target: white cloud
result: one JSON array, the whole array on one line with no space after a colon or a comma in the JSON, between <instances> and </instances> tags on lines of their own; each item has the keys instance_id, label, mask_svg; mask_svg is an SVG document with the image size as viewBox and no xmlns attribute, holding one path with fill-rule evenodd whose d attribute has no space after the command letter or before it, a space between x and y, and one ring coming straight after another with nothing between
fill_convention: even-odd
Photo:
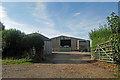
<instances>
[{"instance_id":1,"label":"white cloud","mask_svg":"<svg viewBox=\"0 0 120 80\"><path fill-rule=\"evenodd\" d=\"M42 3L38 2L37 4L36 2L36 7L34 8L33 13L32 15L38 18L43 19L47 19L46 12L45 14L46 10L45 12L46 7L44 3Z\"/></svg>"},{"instance_id":2,"label":"white cloud","mask_svg":"<svg viewBox=\"0 0 120 80\"><path fill-rule=\"evenodd\" d=\"M40 33L44 34L48 37L50 38L54 36L59 34L60 36L60 32L56 30L53 28L54 24L53 23L49 21L50 22L44 22L45 26L43 27L37 27L39 28L34 27L31 25L26 24L22 24L13 20L10 18L9 17L7 14L7 12L3 6L0 6L0 14L2 14L0 17L0 18L2 22L5 26L6 29L10 29L13 28L21 30L21 31L26 33L29 34L35 32L40 31ZM40 8L40 9L44 11L44 8ZM38 10L38 8L35 9Z\"/></svg>"},{"instance_id":3,"label":"white cloud","mask_svg":"<svg viewBox=\"0 0 120 80\"><path fill-rule=\"evenodd\" d=\"M6 9L2 6L0 6L0 11L1 17L0 15L1 22L5 25L5 29L9 29L13 28L18 29L23 31L21 32L31 33L31 30L29 30L33 27L31 26L28 27L28 25L17 22L8 17ZM30 27L31 27L31 28L30 29ZM26 30L27 30L27 31L26 32Z\"/></svg>"},{"instance_id":4,"label":"white cloud","mask_svg":"<svg viewBox=\"0 0 120 80\"><path fill-rule=\"evenodd\" d=\"M55 24L52 20L53 19L49 18L49 16L47 12L46 13L46 8L47 8L45 3L38 2L37 4L36 2L36 6L33 11L32 14L35 18L35 20L41 24L44 24L42 25L44 26L39 28L41 34L43 34L48 37L50 38L60 35L62 32L59 31L55 29L54 30L55 26L54 28Z\"/></svg>"},{"instance_id":5,"label":"white cloud","mask_svg":"<svg viewBox=\"0 0 120 80\"><path fill-rule=\"evenodd\" d=\"M75 12L73 16L79 16L80 14L80 12L77 12L76 14Z\"/></svg>"},{"instance_id":6,"label":"white cloud","mask_svg":"<svg viewBox=\"0 0 120 80\"><path fill-rule=\"evenodd\" d=\"M54 25L51 20L51 23L49 19L48 22L46 22L42 23L46 25L43 27L37 27L37 28L31 25L26 24L22 24L13 20L10 18L9 17L7 14L7 12L3 6L0 6L0 14L3 14L1 15L0 16L0 20L1 18L2 23L4 23L6 29L10 29L13 28L21 30L21 31L26 33L27 34L28 34L39 31L40 33L45 35L46 36L50 38L60 35L61 33L53 28ZM43 11L44 11L45 8L41 8L39 9ZM47 17L43 17L41 18L47 19ZM38 10L39 8L35 8L35 10ZM40 18L40 17L38 14L39 18ZM43 7L43 5L41 6Z\"/></svg>"},{"instance_id":7,"label":"white cloud","mask_svg":"<svg viewBox=\"0 0 120 80\"><path fill-rule=\"evenodd\" d=\"M32 14L36 19L36 21L40 23L45 24L49 27L54 27L55 23L51 20L53 19L50 19L46 11L46 4L41 2L37 2L36 5L36 6L33 11Z\"/></svg>"},{"instance_id":8,"label":"white cloud","mask_svg":"<svg viewBox=\"0 0 120 80\"><path fill-rule=\"evenodd\" d=\"M31 25L26 24L22 24L13 20L10 18L9 17L7 14L7 12L3 6L0 6L0 14L3 14L1 15L0 16L0 20L1 18L2 23L4 23L6 29L10 29L13 28L21 30L21 31L26 33L27 34L28 34L39 31L40 33L45 35L46 36L50 38L60 35L61 33L53 28L54 24L51 22L44 22L45 26L43 27L37 27L37 28ZM41 10L43 10L42 7ZM37 8L36 9L37 11Z\"/></svg>"},{"instance_id":9,"label":"white cloud","mask_svg":"<svg viewBox=\"0 0 120 80\"><path fill-rule=\"evenodd\" d=\"M51 24L49 22L45 22L45 24Z\"/></svg>"},{"instance_id":10,"label":"white cloud","mask_svg":"<svg viewBox=\"0 0 120 80\"><path fill-rule=\"evenodd\" d=\"M98 17L100 16L96 17L98 16L94 17L90 19L88 17L86 18L82 18L81 21L76 20L78 19L74 20L78 22L77 23L71 22L71 21L70 19L67 23L67 27L71 30L74 31L81 30L85 30L97 28L99 27L99 24L103 24L103 26L106 22L105 19L102 19Z\"/></svg>"},{"instance_id":11,"label":"white cloud","mask_svg":"<svg viewBox=\"0 0 120 80\"><path fill-rule=\"evenodd\" d=\"M46 25L50 27L53 27L55 25L51 22L45 22Z\"/></svg>"},{"instance_id":12,"label":"white cloud","mask_svg":"<svg viewBox=\"0 0 120 80\"><path fill-rule=\"evenodd\" d=\"M24 26L24 24L19 23L13 20L8 17L7 12L3 6L0 6L0 12L1 16L0 16L2 24L3 22L6 27L4 28L8 29L13 28L21 29L22 26Z\"/></svg>"},{"instance_id":13,"label":"white cloud","mask_svg":"<svg viewBox=\"0 0 120 80\"><path fill-rule=\"evenodd\" d=\"M26 24L23 24L15 21L10 18L9 17L7 14L7 13L6 9L2 6L0 6L0 14L3 16L0 16L1 22L5 25L5 29L11 29L12 28L20 30L23 32L28 33L26 34L31 33L36 31L34 27L30 25Z\"/></svg>"},{"instance_id":14,"label":"white cloud","mask_svg":"<svg viewBox=\"0 0 120 80\"><path fill-rule=\"evenodd\" d=\"M61 33L61 32L58 31L54 29L50 28L48 28L48 29L44 27L45 28L40 28L40 33L45 35L46 36L50 38L55 37L62 34Z\"/></svg>"},{"instance_id":15,"label":"white cloud","mask_svg":"<svg viewBox=\"0 0 120 80\"><path fill-rule=\"evenodd\" d=\"M70 20L69 20L66 25L70 31L72 35L78 35L83 36L82 37L82 38L89 39L88 35L88 31L89 32L95 28L98 28L99 27L99 23L100 24L104 25L106 23L105 20L106 19L100 19L99 16L97 17L94 18L94 17L91 19L82 18L81 21L78 21L77 18L74 22ZM78 23L75 22L76 20L77 22ZM81 35L86 35L84 36Z\"/></svg>"},{"instance_id":16,"label":"white cloud","mask_svg":"<svg viewBox=\"0 0 120 80\"><path fill-rule=\"evenodd\" d=\"M55 26L55 23L51 20L53 19L50 19L48 14L46 12L46 7L44 3L37 3L36 6L33 11L32 14L39 23L41 24L41 23L45 25L41 27L36 27L38 28L31 26L33 25L23 24L19 23L13 20L8 17L7 12L4 7L0 6L0 13L2 13L2 16L0 18L2 18L2 21L5 25L7 29L11 28L15 28L23 31L26 33L31 33L39 30L40 33L50 38L55 37L60 35L73 36L73 37L77 35L83 34L83 35L87 33L92 29L98 27L99 23L101 23L105 20L96 19L92 18L94 19L89 19L88 16L86 20L86 18L82 18L81 22L80 20L79 22L76 18L76 21L72 20L72 18L66 22L65 23L68 29L70 29L70 31L68 32L64 32L64 30L60 32L59 30L56 30L54 26ZM80 13L75 13L74 16L76 16L80 15ZM87 39L89 37L87 36L83 36Z\"/></svg>"},{"instance_id":17,"label":"white cloud","mask_svg":"<svg viewBox=\"0 0 120 80\"><path fill-rule=\"evenodd\" d=\"M3 18L7 16L6 13L5 8L1 6L0 7L0 18Z\"/></svg>"}]
</instances>

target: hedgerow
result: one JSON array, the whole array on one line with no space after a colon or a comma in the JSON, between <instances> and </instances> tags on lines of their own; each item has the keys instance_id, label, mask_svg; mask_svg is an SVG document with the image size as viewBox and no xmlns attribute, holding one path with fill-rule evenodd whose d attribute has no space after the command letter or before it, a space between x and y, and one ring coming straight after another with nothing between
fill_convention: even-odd
<instances>
[{"instance_id":1,"label":"hedgerow","mask_svg":"<svg viewBox=\"0 0 120 80\"><path fill-rule=\"evenodd\" d=\"M28 57L34 60L38 60L42 59L43 55L42 57L43 51L42 53L43 49L44 42L39 34L40 33L34 33L27 35L19 30L14 29L10 29L8 30L3 30L1 31L2 37L2 57L3 59L8 58L10 58L19 59ZM35 52L33 56L33 48L34 48L36 52Z\"/></svg>"},{"instance_id":2,"label":"hedgerow","mask_svg":"<svg viewBox=\"0 0 120 80\"><path fill-rule=\"evenodd\" d=\"M108 25L107 27L107 25L101 26L99 26L99 29L90 30L92 31L90 33L89 31L89 36L92 41L92 48L93 48L98 44L103 43L107 41L111 41L110 40L112 41L113 51L114 56L114 60L116 63L120 63L120 17L114 14L116 13L112 12L110 16L107 17Z\"/></svg>"}]
</instances>

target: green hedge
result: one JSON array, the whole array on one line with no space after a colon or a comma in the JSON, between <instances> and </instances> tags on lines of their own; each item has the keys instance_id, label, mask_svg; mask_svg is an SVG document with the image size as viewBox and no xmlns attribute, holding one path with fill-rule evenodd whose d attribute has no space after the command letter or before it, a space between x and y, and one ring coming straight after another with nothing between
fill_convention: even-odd
<instances>
[{"instance_id":1,"label":"green hedge","mask_svg":"<svg viewBox=\"0 0 120 80\"><path fill-rule=\"evenodd\" d=\"M98 44L103 43L107 41L112 40L112 44L114 51L113 49L114 59L115 62L120 64L120 21L119 23L120 17L114 14L116 13L112 12L110 16L107 17L108 25L109 26L106 25L98 27L100 28L96 30L97 29L91 30L91 33L90 31L89 36L92 41L92 47L96 46Z\"/></svg>"},{"instance_id":2,"label":"green hedge","mask_svg":"<svg viewBox=\"0 0 120 80\"><path fill-rule=\"evenodd\" d=\"M34 55L41 54L41 50L43 49L44 42L41 37L39 33L34 33L27 35L22 32L19 30L14 29L10 29L8 30L4 30L0 31L2 32L0 35L2 35L2 56L3 60L5 58L11 58L11 57L16 59L17 57L17 59L24 58L28 56L30 57L29 55L31 54L30 50L33 49L33 46L36 50L36 54ZM41 56L43 55L38 55Z\"/></svg>"},{"instance_id":3,"label":"green hedge","mask_svg":"<svg viewBox=\"0 0 120 80\"><path fill-rule=\"evenodd\" d=\"M6 57L20 57L18 56L22 55L23 50L23 46L25 45L21 45L24 43L23 38L25 35L25 34L18 30L14 29L9 29L11 30L3 30L2 33L2 48L3 52L2 56L3 58Z\"/></svg>"},{"instance_id":4,"label":"green hedge","mask_svg":"<svg viewBox=\"0 0 120 80\"><path fill-rule=\"evenodd\" d=\"M89 32L89 37L92 41L92 47L98 44L103 43L107 41L111 40L111 38L113 38L114 33L112 32L113 30L110 25L109 22L108 18L107 16L108 23L108 27L107 24L103 25L104 26L100 25L98 29L91 30L91 32ZM115 13L113 12L110 14L115 16ZM115 22L114 23L115 25Z\"/></svg>"}]
</instances>

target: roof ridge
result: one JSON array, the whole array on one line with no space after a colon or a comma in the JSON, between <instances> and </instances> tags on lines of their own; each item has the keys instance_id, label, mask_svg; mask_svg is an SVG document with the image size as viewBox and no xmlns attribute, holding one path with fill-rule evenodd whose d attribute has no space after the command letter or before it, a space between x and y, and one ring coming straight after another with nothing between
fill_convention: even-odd
<instances>
[{"instance_id":1,"label":"roof ridge","mask_svg":"<svg viewBox=\"0 0 120 80\"><path fill-rule=\"evenodd\" d=\"M84 39L83 39L72 37L67 36L63 35L61 35L56 37L50 38L52 39L60 37L67 37L77 39L82 40L86 40Z\"/></svg>"}]
</instances>

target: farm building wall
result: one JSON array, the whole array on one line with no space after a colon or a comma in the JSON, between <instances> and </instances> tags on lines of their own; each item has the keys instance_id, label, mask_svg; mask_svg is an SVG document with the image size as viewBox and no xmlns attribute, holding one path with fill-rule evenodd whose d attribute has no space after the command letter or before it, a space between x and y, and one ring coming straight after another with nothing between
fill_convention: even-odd
<instances>
[{"instance_id":1,"label":"farm building wall","mask_svg":"<svg viewBox=\"0 0 120 80\"><path fill-rule=\"evenodd\" d=\"M48 55L52 54L52 45L51 40L47 41L44 41L44 55Z\"/></svg>"},{"instance_id":2,"label":"farm building wall","mask_svg":"<svg viewBox=\"0 0 120 80\"><path fill-rule=\"evenodd\" d=\"M89 40L85 40L83 41L79 41L79 50L82 51L90 51L90 41Z\"/></svg>"},{"instance_id":3,"label":"farm building wall","mask_svg":"<svg viewBox=\"0 0 120 80\"><path fill-rule=\"evenodd\" d=\"M39 34L44 41L44 50L43 55L48 55L52 54L52 43L50 39L45 36L41 34Z\"/></svg>"},{"instance_id":4,"label":"farm building wall","mask_svg":"<svg viewBox=\"0 0 120 80\"><path fill-rule=\"evenodd\" d=\"M53 51L66 51L64 50L69 51L76 50L76 42L77 44L76 39L72 39L68 37L63 37L65 36L61 37L57 37L53 39L52 40L52 47ZM62 40L71 40L71 47L62 47L60 43L61 41Z\"/></svg>"},{"instance_id":5,"label":"farm building wall","mask_svg":"<svg viewBox=\"0 0 120 80\"><path fill-rule=\"evenodd\" d=\"M59 36L59 37L56 37L51 39L52 40L52 49L53 51L90 51L90 46L89 46L90 45L90 41L89 40L78 39L79 38L67 37L67 36ZM61 44L62 41L65 41L65 40L68 41L68 42L71 41L69 46L69 44L67 44L67 46L63 46ZM61 40L63 40L61 41ZM66 43L67 43L67 42Z\"/></svg>"},{"instance_id":6,"label":"farm building wall","mask_svg":"<svg viewBox=\"0 0 120 80\"><path fill-rule=\"evenodd\" d=\"M52 50L55 51L59 51L60 49L60 38L55 38L53 39L52 40Z\"/></svg>"},{"instance_id":7,"label":"farm building wall","mask_svg":"<svg viewBox=\"0 0 120 80\"><path fill-rule=\"evenodd\" d=\"M71 47L72 51L77 50L77 40L72 38L71 39Z\"/></svg>"}]
</instances>

